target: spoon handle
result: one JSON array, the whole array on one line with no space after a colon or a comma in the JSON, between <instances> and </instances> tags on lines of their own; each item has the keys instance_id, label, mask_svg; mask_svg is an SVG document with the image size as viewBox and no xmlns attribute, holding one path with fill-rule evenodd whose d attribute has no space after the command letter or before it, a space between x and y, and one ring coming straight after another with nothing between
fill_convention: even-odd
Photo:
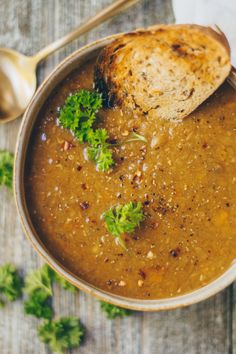
<instances>
[{"instance_id":1,"label":"spoon handle","mask_svg":"<svg viewBox=\"0 0 236 354\"><path fill-rule=\"evenodd\" d=\"M139 1L140 0L117 0L104 9L100 11L100 12L70 33L52 43L44 48L31 58L35 59L34 60L36 65L50 55L59 49L63 47L81 35L89 31L97 26L102 23L116 15L120 12L126 9Z\"/></svg>"}]
</instances>

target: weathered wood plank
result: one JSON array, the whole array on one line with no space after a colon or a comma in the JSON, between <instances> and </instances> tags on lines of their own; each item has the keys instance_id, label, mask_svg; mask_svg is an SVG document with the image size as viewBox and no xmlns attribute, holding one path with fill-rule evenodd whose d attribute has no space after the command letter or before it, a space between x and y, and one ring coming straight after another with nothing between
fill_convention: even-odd
<instances>
[{"instance_id":1,"label":"weathered wood plank","mask_svg":"<svg viewBox=\"0 0 236 354\"><path fill-rule=\"evenodd\" d=\"M231 310L236 299L233 299L233 287L200 304L183 309L158 313L138 313L131 317L112 321L107 320L101 312L97 301L81 292L77 295L66 293L55 287L54 307L57 315L66 315L71 314L80 316L87 329L87 337L83 347L74 353L113 354L228 354L232 353L232 329L234 320L234 334L236 329L235 312L233 317ZM50 42L68 32L82 21L96 12L111 1L111 0L9 0L0 0L0 45L14 48L26 54L32 54ZM42 64L38 73L40 83L52 69L62 59L76 49L90 41L116 32L127 31L142 26L163 22L172 22L173 18L170 0L146 0L118 17L104 24L57 53ZM21 269L23 273L40 265L40 260L23 235L16 212L12 196L5 190L0 190L0 264L9 261L13 262ZM0 315L0 354L44 354L50 352L38 340L36 334L37 320L23 315L21 301L5 308ZM19 128L20 120L0 127L0 148L14 149L17 133ZM236 342L233 349L235 354Z\"/></svg>"}]
</instances>

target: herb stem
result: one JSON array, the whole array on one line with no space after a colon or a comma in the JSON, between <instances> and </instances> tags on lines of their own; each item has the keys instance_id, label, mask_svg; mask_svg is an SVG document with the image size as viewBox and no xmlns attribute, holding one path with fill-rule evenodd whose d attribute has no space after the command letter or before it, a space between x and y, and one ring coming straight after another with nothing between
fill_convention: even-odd
<instances>
[{"instance_id":1,"label":"herb stem","mask_svg":"<svg viewBox=\"0 0 236 354\"><path fill-rule=\"evenodd\" d=\"M110 147L122 146L122 145L136 141L140 141L146 143L147 143L147 139L145 137L134 132L132 132L129 137L125 140L121 142L112 143L108 144L110 145Z\"/></svg>"}]
</instances>

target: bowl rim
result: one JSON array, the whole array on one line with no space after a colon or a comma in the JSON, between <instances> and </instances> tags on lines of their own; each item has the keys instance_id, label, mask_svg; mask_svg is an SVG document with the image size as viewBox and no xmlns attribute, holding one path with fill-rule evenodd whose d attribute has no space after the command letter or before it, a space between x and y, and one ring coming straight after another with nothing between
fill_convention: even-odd
<instances>
[{"instance_id":1,"label":"bowl rim","mask_svg":"<svg viewBox=\"0 0 236 354\"><path fill-rule=\"evenodd\" d=\"M57 272L76 287L101 300L115 305L134 310L141 311L157 311L177 308L187 306L204 300L214 295L228 286L236 279L236 262L233 262L231 266L220 276L208 284L201 288L179 296L154 300L131 298L117 295L103 290L91 284L76 276L65 267L50 254L45 245L41 242L31 221L25 199L24 180L24 175L26 152L31 134L37 115L33 112L40 109L54 88L62 79L55 84L50 82L59 78L59 75L69 69L70 65L81 59L93 54L98 50L100 50L106 45L120 35L120 33L91 42L74 52L57 65L53 71L47 76L39 87L31 100L23 117L17 139L14 168L14 193L17 209L24 232L33 247L40 256ZM39 98L44 102L38 105ZM66 77L72 69L63 77ZM46 94L45 98L42 97Z\"/></svg>"}]
</instances>

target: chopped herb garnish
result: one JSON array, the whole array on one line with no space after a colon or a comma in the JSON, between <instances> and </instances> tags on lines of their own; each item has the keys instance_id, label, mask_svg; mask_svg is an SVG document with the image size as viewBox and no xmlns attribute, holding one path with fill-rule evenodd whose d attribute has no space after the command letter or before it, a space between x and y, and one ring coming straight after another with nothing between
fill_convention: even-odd
<instances>
[{"instance_id":1,"label":"chopped herb garnish","mask_svg":"<svg viewBox=\"0 0 236 354\"><path fill-rule=\"evenodd\" d=\"M81 143L88 142L87 155L88 159L95 163L98 171L104 172L109 170L114 164L111 147L121 144L112 144L108 143L108 134L106 129L93 129L93 125L96 119L96 114L102 107L103 102L102 97L99 93L83 89L67 97L63 106L60 111L59 118L60 124L65 128L70 130ZM146 138L134 132L133 132L129 138L122 143L122 144L134 141L141 141L146 142Z\"/></svg>"},{"instance_id":2,"label":"chopped herb garnish","mask_svg":"<svg viewBox=\"0 0 236 354\"><path fill-rule=\"evenodd\" d=\"M112 157L112 153L110 148L110 144L107 142L108 138L108 135L106 129L98 129L96 130L91 132L89 136L88 141L90 145L91 146L87 148L87 153L88 159L95 162L97 167L98 171L107 171L114 163L114 161Z\"/></svg>"},{"instance_id":3,"label":"chopped herb garnish","mask_svg":"<svg viewBox=\"0 0 236 354\"><path fill-rule=\"evenodd\" d=\"M132 312L131 310L125 309L111 304L101 301L100 302L100 303L102 311L106 313L107 318L112 319L119 317L124 317L128 316L133 313Z\"/></svg>"},{"instance_id":4,"label":"chopped herb garnish","mask_svg":"<svg viewBox=\"0 0 236 354\"><path fill-rule=\"evenodd\" d=\"M108 138L108 134L106 129L96 129L95 131L91 131L89 135L88 136L88 143L95 148L105 144L109 145L107 142Z\"/></svg>"},{"instance_id":5,"label":"chopped herb garnish","mask_svg":"<svg viewBox=\"0 0 236 354\"><path fill-rule=\"evenodd\" d=\"M22 279L19 275L15 267L11 264L6 264L0 267L0 294L5 297L8 301L12 302L18 298L22 295L22 291L23 283ZM4 301L1 297L0 302L0 307L4 307Z\"/></svg>"},{"instance_id":6,"label":"chopped herb garnish","mask_svg":"<svg viewBox=\"0 0 236 354\"><path fill-rule=\"evenodd\" d=\"M52 321L47 322L39 327L38 332L39 338L50 347L51 350L58 353L62 353L66 350L76 348L74 347L79 347L84 336L85 330L79 319L74 317L63 317L58 320Z\"/></svg>"},{"instance_id":7,"label":"chopped herb garnish","mask_svg":"<svg viewBox=\"0 0 236 354\"><path fill-rule=\"evenodd\" d=\"M86 90L83 89L73 94L66 99L65 103L60 112L59 121L63 127L71 130L80 142L88 142L89 146L87 149L87 153L88 159L96 163L98 171L107 171L114 163L110 146L107 142L108 136L106 129L99 129L93 130L93 124L96 119L96 114L99 109L102 108L102 98L99 93Z\"/></svg>"},{"instance_id":8,"label":"chopped herb garnish","mask_svg":"<svg viewBox=\"0 0 236 354\"><path fill-rule=\"evenodd\" d=\"M134 202L130 202L123 205L119 205L115 206L104 212L102 216L106 223L106 226L109 232L117 239L119 243L122 247L126 248L125 244L121 237L122 234L126 233L130 233L134 232L135 228L140 225L140 223L144 220L144 216L141 202L136 203Z\"/></svg>"},{"instance_id":9,"label":"chopped herb garnish","mask_svg":"<svg viewBox=\"0 0 236 354\"><path fill-rule=\"evenodd\" d=\"M13 173L14 155L9 152L0 150L0 185L2 185L7 187L12 190Z\"/></svg>"},{"instance_id":10,"label":"chopped herb garnish","mask_svg":"<svg viewBox=\"0 0 236 354\"><path fill-rule=\"evenodd\" d=\"M92 125L96 119L96 114L99 109L102 108L102 98L100 94L96 92L93 92L83 89L67 97L64 105L60 111L59 120L60 124L65 128L70 129L75 135L80 142L86 142L88 138L88 135L92 129Z\"/></svg>"}]
</instances>

